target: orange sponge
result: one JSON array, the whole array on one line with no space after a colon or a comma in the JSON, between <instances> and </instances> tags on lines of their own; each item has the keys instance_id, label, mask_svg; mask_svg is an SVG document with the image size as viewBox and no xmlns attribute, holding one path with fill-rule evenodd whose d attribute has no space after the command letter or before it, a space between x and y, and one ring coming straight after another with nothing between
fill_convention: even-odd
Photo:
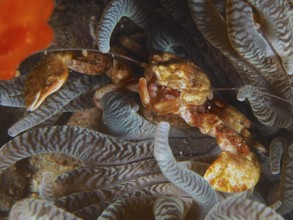
<instances>
[{"instance_id":1,"label":"orange sponge","mask_svg":"<svg viewBox=\"0 0 293 220\"><path fill-rule=\"evenodd\" d=\"M53 0L25 0L27 1L19 0L1 0L0 3L0 79L10 79L14 77L18 66L27 56L36 51L47 48L53 39L53 29L48 25L47 21L54 8Z\"/></svg>"}]
</instances>

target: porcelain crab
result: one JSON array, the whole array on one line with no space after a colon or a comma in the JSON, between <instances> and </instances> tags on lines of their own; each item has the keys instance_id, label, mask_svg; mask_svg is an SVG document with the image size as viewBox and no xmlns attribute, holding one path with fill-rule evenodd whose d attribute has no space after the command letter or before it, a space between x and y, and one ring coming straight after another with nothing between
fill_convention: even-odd
<instances>
[{"instance_id":1,"label":"porcelain crab","mask_svg":"<svg viewBox=\"0 0 293 220\"><path fill-rule=\"evenodd\" d=\"M215 137L222 151L220 155L208 169L203 177L217 190L227 192L238 192L253 188L258 181L260 174L260 167L255 155L250 149L248 145L256 146L262 149L260 144L255 141L248 130L250 126L250 122L244 115L234 108L219 100L212 100L212 90L208 77L194 64L169 53L160 53L152 56L149 64L145 71L145 77L139 78L139 93L144 106L159 115L162 115L170 113L178 115L184 119L190 126L198 127L202 133Z\"/></svg>"},{"instance_id":2,"label":"porcelain crab","mask_svg":"<svg viewBox=\"0 0 293 220\"><path fill-rule=\"evenodd\" d=\"M183 59L169 53L162 53L151 56L149 64L141 65L145 68L144 75L139 80L133 79L136 88L140 95L142 103L144 107L160 117L163 121L165 116L173 115L184 120L188 125L199 128L201 132L216 138L222 152L214 163L209 167L204 176L207 181L217 190L227 192L238 192L253 188L259 180L260 174L260 166L254 153L250 150L249 146L253 146L263 150L262 146L254 140L249 130L250 122L243 114L231 106L226 104L222 101L213 99L213 95L210 82L206 74L192 62ZM39 78L33 76L43 68L52 70L56 67L56 78L52 77L54 83L49 83L51 78L52 72L42 80L47 86L41 85L45 90L56 91L66 79L68 74L67 67L82 73L93 74L100 74L105 73L112 79L113 83L100 88L96 91L94 99L97 105L100 98L109 91L124 87L130 88L131 83L125 82L132 78L132 69L127 63L117 60L110 56L100 53L90 53L84 51L82 57L77 58L71 53L63 53L55 54L40 62L29 75L27 82L33 83L32 78ZM27 89L26 96L31 97L35 94L28 105L31 110L35 108L41 103L43 95L48 93Z\"/></svg>"}]
</instances>

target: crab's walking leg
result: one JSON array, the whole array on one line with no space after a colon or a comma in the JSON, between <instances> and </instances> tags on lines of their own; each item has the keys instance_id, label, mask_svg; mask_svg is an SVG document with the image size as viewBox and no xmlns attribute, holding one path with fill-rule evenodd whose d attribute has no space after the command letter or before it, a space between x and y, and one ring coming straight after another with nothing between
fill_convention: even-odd
<instances>
[{"instance_id":1,"label":"crab's walking leg","mask_svg":"<svg viewBox=\"0 0 293 220\"><path fill-rule=\"evenodd\" d=\"M254 187L260 176L260 167L255 155L250 150L244 139L232 129L226 126L222 120L217 115L210 113L206 113L198 114L193 107L183 106L180 112L185 121L192 126L197 127L201 130L202 133L215 137L220 147L223 151L206 172L204 176L215 189L226 192L240 192ZM234 175L236 171L237 175Z\"/></svg>"}]
</instances>

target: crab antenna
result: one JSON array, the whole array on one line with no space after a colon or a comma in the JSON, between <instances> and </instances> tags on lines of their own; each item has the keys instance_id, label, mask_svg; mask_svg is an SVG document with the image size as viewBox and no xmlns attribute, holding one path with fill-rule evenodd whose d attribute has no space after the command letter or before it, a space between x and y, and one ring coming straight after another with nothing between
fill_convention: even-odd
<instances>
[{"instance_id":1,"label":"crab antenna","mask_svg":"<svg viewBox=\"0 0 293 220\"><path fill-rule=\"evenodd\" d=\"M263 92L261 93L263 94L273 98L283 101L290 104L291 105L293 105L293 103L292 103L289 101L283 98L269 93ZM237 91L240 89L238 88L215 88L211 90L215 91Z\"/></svg>"},{"instance_id":2,"label":"crab antenna","mask_svg":"<svg viewBox=\"0 0 293 220\"><path fill-rule=\"evenodd\" d=\"M42 53L47 54L49 52L56 52L73 51L86 51L102 53L102 52L97 49L89 48L64 48L60 49L56 48L57 49L48 49L39 51L34 53L35 54ZM145 69L147 66L147 64L126 56L124 55L108 52L107 53L103 53L103 54L107 54L112 56L113 58L116 57L123 59L136 64Z\"/></svg>"}]
</instances>

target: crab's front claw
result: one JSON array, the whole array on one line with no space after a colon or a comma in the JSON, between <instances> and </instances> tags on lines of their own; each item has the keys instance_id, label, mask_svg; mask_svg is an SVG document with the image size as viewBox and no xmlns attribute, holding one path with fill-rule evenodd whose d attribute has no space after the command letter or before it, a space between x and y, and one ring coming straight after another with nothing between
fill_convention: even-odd
<instances>
[{"instance_id":1,"label":"crab's front claw","mask_svg":"<svg viewBox=\"0 0 293 220\"><path fill-rule=\"evenodd\" d=\"M254 154L251 153L249 156L245 155L238 155L227 151L222 151L219 156L212 164L205 173L204 177L210 184L214 189L219 191L232 193L245 191L254 187L257 183L259 179L260 175L260 166Z\"/></svg>"},{"instance_id":2,"label":"crab's front claw","mask_svg":"<svg viewBox=\"0 0 293 220\"><path fill-rule=\"evenodd\" d=\"M71 54L67 53L59 53L57 54L51 54L45 57L38 64L34 66L31 72L29 73L25 82L24 90L25 102L26 109L29 111L33 111L35 109L51 94L58 90L65 82L69 74L66 64L66 60L71 58Z\"/></svg>"},{"instance_id":3,"label":"crab's front claw","mask_svg":"<svg viewBox=\"0 0 293 220\"><path fill-rule=\"evenodd\" d=\"M106 70L110 68L112 61L112 59L108 56L101 53L91 52L85 50L80 51L74 53L72 58L67 60L67 67L70 69L83 74L90 75L98 75L103 74Z\"/></svg>"},{"instance_id":4,"label":"crab's front claw","mask_svg":"<svg viewBox=\"0 0 293 220\"><path fill-rule=\"evenodd\" d=\"M130 79L133 75L133 70L131 66L125 61L120 60L112 57L112 56L98 52L94 52L85 50L80 51L82 52L75 52L73 57L67 61L67 67L77 72L89 75L98 75L105 74L111 78L114 83L118 83Z\"/></svg>"}]
</instances>

